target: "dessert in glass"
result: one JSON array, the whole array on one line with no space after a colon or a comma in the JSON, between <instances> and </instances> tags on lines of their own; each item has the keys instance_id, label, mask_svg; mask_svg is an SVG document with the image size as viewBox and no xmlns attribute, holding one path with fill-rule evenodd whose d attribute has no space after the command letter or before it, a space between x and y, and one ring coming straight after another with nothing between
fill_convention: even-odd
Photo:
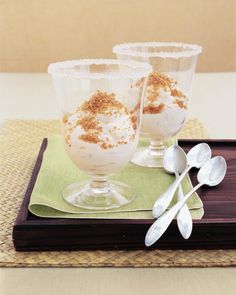
<instances>
[{"instance_id":1,"label":"dessert in glass","mask_svg":"<svg viewBox=\"0 0 236 295\"><path fill-rule=\"evenodd\" d=\"M145 137L149 140L150 144L148 148L138 148L131 161L138 165L148 167L162 167L163 155L165 148L164 142L177 134L183 126L186 119L189 98L191 93L192 80L195 70L198 56L201 52L202 48L198 45L177 43L173 42L146 42L144 43L130 43L120 44L113 47L113 51L119 60L132 60L142 62L147 62L152 65L153 71L148 78L145 94L145 99L142 118L141 136ZM143 84L142 79L138 83Z\"/></svg>"},{"instance_id":2,"label":"dessert in glass","mask_svg":"<svg viewBox=\"0 0 236 295\"><path fill-rule=\"evenodd\" d=\"M61 112L61 123L65 149L70 158L78 168L87 173L92 180L85 182L80 182L70 185L62 191L63 197L68 203L81 208L102 210L116 208L126 205L134 199L135 195L132 189L127 185L119 182L107 181L108 176L114 173L128 163L136 150L140 129L140 119L142 111L142 104L146 77L150 74L152 69L149 64L127 61L94 59L90 60L80 60L60 62L49 65L48 71L52 76ZM145 83L137 83L140 79Z\"/></svg>"}]
</instances>

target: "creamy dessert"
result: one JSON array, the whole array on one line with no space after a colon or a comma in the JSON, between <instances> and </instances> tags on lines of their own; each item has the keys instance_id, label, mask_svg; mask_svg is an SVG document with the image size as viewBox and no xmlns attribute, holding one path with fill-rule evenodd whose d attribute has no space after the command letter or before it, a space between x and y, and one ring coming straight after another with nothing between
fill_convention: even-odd
<instances>
[{"instance_id":1,"label":"creamy dessert","mask_svg":"<svg viewBox=\"0 0 236 295\"><path fill-rule=\"evenodd\" d=\"M149 76L147 83L146 96L143 110L142 123L142 134L144 134L151 139L159 141L169 138L173 136L179 132L186 118L187 106L187 98L178 88L178 84L175 80L164 74L156 72L152 72Z\"/></svg>"},{"instance_id":2,"label":"creamy dessert","mask_svg":"<svg viewBox=\"0 0 236 295\"><path fill-rule=\"evenodd\" d=\"M90 99L85 101L74 113L68 113L64 115L63 120L65 142L65 146L68 153L73 162L79 166L81 170L94 174L108 174L113 172L127 164L136 149L138 138L136 130L138 117L135 110L131 111L121 102L117 100L114 93L109 94L105 92L97 91Z\"/></svg>"}]
</instances>

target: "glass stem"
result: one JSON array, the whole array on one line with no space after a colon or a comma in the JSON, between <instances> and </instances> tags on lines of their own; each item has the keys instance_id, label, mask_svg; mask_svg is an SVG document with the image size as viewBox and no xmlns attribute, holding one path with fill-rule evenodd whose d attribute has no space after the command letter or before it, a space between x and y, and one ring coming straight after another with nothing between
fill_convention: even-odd
<instances>
[{"instance_id":1,"label":"glass stem","mask_svg":"<svg viewBox=\"0 0 236 295\"><path fill-rule=\"evenodd\" d=\"M162 141L152 141L151 139L150 143L149 148L148 148L150 156L155 157L163 157L163 152L164 154L165 147Z\"/></svg>"},{"instance_id":2,"label":"glass stem","mask_svg":"<svg viewBox=\"0 0 236 295\"><path fill-rule=\"evenodd\" d=\"M109 191L110 190L110 186L107 180L107 175L92 175L91 178L92 178L90 182L90 186L93 191L98 194L101 193L101 194Z\"/></svg>"}]
</instances>

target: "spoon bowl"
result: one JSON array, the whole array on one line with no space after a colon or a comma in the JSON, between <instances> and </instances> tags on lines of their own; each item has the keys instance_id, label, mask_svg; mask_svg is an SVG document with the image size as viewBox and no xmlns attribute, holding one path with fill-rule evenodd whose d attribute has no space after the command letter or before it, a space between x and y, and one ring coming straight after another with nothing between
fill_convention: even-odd
<instances>
[{"instance_id":1,"label":"spoon bowl","mask_svg":"<svg viewBox=\"0 0 236 295\"><path fill-rule=\"evenodd\" d=\"M220 156L217 156L207 161L203 167L200 170L197 176L199 183L205 184L209 186L215 186L219 184L223 179L225 176L227 168L227 166L226 162L224 158Z\"/></svg>"},{"instance_id":2,"label":"spoon bowl","mask_svg":"<svg viewBox=\"0 0 236 295\"><path fill-rule=\"evenodd\" d=\"M199 183L186 195L179 201L170 209L160 216L152 225L149 229L145 237L145 245L149 247L157 241L164 233L176 215L181 209L187 201L197 189L204 185L215 186L219 184L224 178L227 170L227 166L226 162L223 157L217 156L207 161L204 165L199 171L197 176Z\"/></svg>"},{"instance_id":3,"label":"spoon bowl","mask_svg":"<svg viewBox=\"0 0 236 295\"><path fill-rule=\"evenodd\" d=\"M186 157L183 151L180 147L174 146L174 149L170 148L166 151L167 155L166 155L164 163L164 167L166 166L168 171L172 173L175 168L179 171L180 176L175 180L165 192L161 194L154 204L152 212L154 218L157 218L163 214L168 207L179 185L185 176L193 167L197 168L201 168L211 157L211 150L208 144L204 143L200 143L195 146L190 150ZM187 156L187 166L186 163L186 158ZM182 168L185 166L185 169ZM184 169L181 171L179 170Z\"/></svg>"},{"instance_id":4,"label":"spoon bowl","mask_svg":"<svg viewBox=\"0 0 236 295\"><path fill-rule=\"evenodd\" d=\"M185 153L183 149L177 145L173 145L167 149L164 155L163 162L164 169L170 173L176 173L181 174L187 166L187 158Z\"/></svg>"},{"instance_id":5,"label":"spoon bowl","mask_svg":"<svg viewBox=\"0 0 236 295\"><path fill-rule=\"evenodd\" d=\"M210 159L211 157L211 150L208 144L204 143L200 143L193 147L187 154L188 165L192 167L198 168L198 169L202 167L204 163Z\"/></svg>"},{"instance_id":6,"label":"spoon bowl","mask_svg":"<svg viewBox=\"0 0 236 295\"><path fill-rule=\"evenodd\" d=\"M170 173L174 174L176 177L176 180L182 172L186 169L188 164L186 155L183 149L177 145L173 145L167 149L164 155L163 162L164 169ZM185 203L183 207L182 207L177 215L177 222L178 228L181 234L184 239L188 239L190 237L192 230L193 225L192 224L192 218L188 207ZM181 184L180 182L177 192L177 199L180 200L184 197L184 195Z\"/></svg>"}]
</instances>

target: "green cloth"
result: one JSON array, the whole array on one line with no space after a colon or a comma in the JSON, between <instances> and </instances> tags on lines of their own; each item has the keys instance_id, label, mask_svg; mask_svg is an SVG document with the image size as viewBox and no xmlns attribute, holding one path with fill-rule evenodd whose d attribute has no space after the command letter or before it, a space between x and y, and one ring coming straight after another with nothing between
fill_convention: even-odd
<instances>
[{"instance_id":1,"label":"green cloth","mask_svg":"<svg viewBox=\"0 0 236 295\"><path fill-rule=\"evenodd\" d=\"M111 179L126 183L134 188L137 196L131 203L123 207L115 209L103 211L95 211L74 207L63 200L61 192L67 186L78 181L89 179L87 175L76 167L69 158L64 150L63 144L61 136L53 134L48 137L48 144L44 154L42 164L32 193L29 205L29 210L34 214L41 217L60 218L110 218L133 219L141 219L152 218L151 210L156 199L174 180L174 176L168 174L161 168L144 168L130 163L124 168L116 173ZM203 204L196 193L187 203L193 214L193 218L201 218L203 214ZM186 193L192 188L188 175L182 182L183 191ZM176 200L176 195L171 204L172 206ZM140 145L144 145L143 140Z\"/></svg>"}]
</instances>

